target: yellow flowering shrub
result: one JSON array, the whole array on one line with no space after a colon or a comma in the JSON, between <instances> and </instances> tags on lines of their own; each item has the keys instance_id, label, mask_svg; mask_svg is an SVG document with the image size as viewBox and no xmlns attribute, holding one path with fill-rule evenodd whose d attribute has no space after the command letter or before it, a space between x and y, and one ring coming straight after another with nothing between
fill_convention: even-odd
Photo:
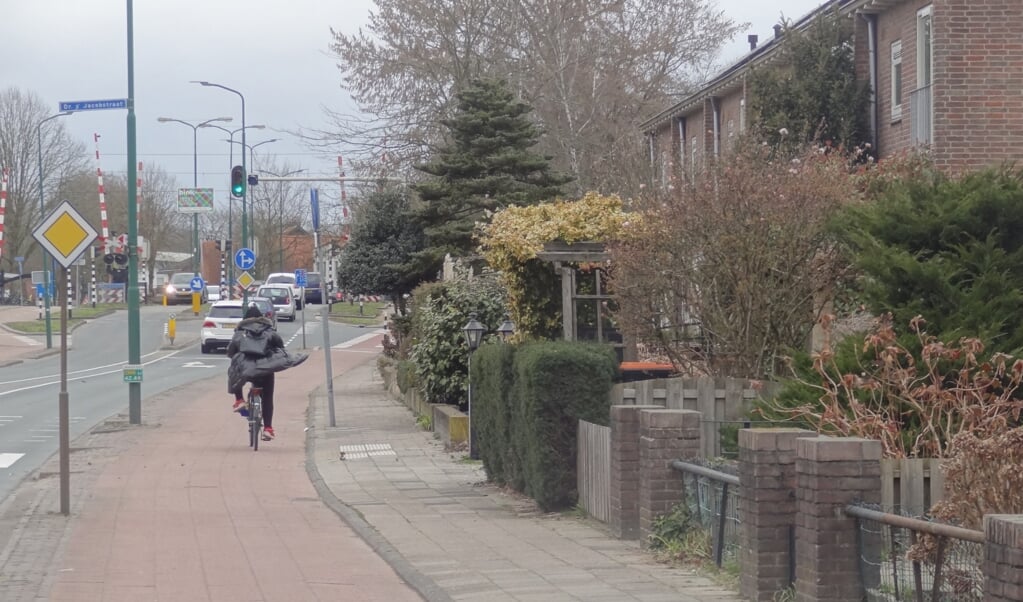
<instances>
[{"instance_id":1,"label":"yellow flowering shrub","mask_svg":"<svg viewBox=\"0 0 1023 602\"><path fill-rule=\"evenodd\" d=\"M635 221L638 216L626 212L620 197L591 192L576 201L560 200L531 206L512 206L495 213L489 223L482 226L479 233L480 251L489 266L500 272L507 288L511 315L516 324L516 338L559 338L561 334L561 307L560 278L549 263L539 260L537 256L548 242L561 241L568 243L595 241L607 242L620 239L629 221Z\"/></svg>"}]
</instances>

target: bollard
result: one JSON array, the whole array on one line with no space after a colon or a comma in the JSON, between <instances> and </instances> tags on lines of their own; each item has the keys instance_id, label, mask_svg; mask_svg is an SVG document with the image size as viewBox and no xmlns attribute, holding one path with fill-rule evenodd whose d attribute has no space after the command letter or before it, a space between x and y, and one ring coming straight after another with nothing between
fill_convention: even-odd
<instances>
[{"instance_id":1,"label":"bollard","mask_svg":"<svg viewBox=\"0 0 1023 602\"><path fill-rule=\"evenodd\" d=\"M192 309L195 316L198 316L200 311L200 293L196 292L193 292L192 297Z\"/></svg>"},{"instance_id":2,"label":"bollard","mask_svg":"<svg viewBox=\"0 0 1023 602\"><path fill-rule=\"evenodd\" d=\"M166 293L162 296L162 305L166 307L168 304L167 296Z\"/></svg>"},{"instance_id":3,"label":"bollard","mask_svg":"<svg viewBox=\"0 0 1023 602\"><path fill-rule=\"evenodd\" d=\"M176 331L176 319L175 314L171 313L169 316L167 324L167 334L171 344L173 344L175 339Z\"/></svg>"}]
</instances>

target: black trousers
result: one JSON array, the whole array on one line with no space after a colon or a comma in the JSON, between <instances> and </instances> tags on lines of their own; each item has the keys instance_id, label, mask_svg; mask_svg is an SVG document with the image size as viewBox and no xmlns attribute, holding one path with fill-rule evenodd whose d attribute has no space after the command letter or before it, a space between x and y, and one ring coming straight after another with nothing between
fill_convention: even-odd
<instances>
[{"instance_id":1,"label":"black trousers","mask_svg":"<svg viewBox=\"0 0 1023 602\"><path fill-rule=\"evenodd\" d=\"M253 381L252 385L262 389L262 405L263 423L265 427L273 428L272 423L274 407L274 399L275 377L272 373L270 375ZM233 393L236 399L243 397L242 387L238 387Z\"/></svg>"}]
</instances>

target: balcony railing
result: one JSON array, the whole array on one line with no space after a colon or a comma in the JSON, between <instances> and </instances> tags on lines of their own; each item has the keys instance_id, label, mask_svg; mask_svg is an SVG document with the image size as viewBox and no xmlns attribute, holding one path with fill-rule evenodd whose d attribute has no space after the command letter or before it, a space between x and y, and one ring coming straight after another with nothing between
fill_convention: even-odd
<instances>
[{"instance_id":1,"label":"balcony railing","mask_svg":"<svg viewBox=\"0 0 1023 602\"><path fill-rule=\"evenodd\" d=\"M933 108L932 84L913 91L910 95L910 132L911 140L914 145L925 145L932 143Z\"/></svg>"}]
</instances>

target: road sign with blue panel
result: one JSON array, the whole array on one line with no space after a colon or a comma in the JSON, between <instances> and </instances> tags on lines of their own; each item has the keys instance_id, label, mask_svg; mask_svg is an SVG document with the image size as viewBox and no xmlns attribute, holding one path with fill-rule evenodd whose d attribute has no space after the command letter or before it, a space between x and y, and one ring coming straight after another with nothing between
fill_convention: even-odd
<instances>
[{"instance_id":1,"label":"road sign with blue panel","mask_svg":"<svg viewBox=\"0 0 1023 602\"><path fill-rule=\"evenodd\" d=\"M193 292L201 292L205 287L205 283L201 276L196 276L191 279L190 283L190 287Z\"/></svg>"},{"instance_id":2,"label":"road sign with blue panel","mask_svg":"<svg viewBox=\"0 0 1023 602\"><path fill-rule=\"evenodd\" d=\"M105 99L101 100L73 101L59 102L60 111L64 112L69 111L75 112L80 111L100 110L123 109L127 109L127 99Z\"/></svg>"},{"instance_id":3,"label":"road sign with blue panel","mask_svg":"<svg viewBox=\"0 0 1023 602\"><path fill-rule=\"evenodd\" d=\"M304 269L295 269L296 284L300 287L307 287L307 271Z\"/></svg>"},{"instance_id":4,"label":"road sign with blue panel","mask_svg":"<svg viewBox=\"0 0 1023 602\"><path fill-rule=\"evenodd\" d=\"M256 260L255 254L250 248L241 248L235 253L234 258L235 264L239 269L248 270L254 267Z\"/></svg>"},{"instance_id":5,"label":"road sign with blue panel","mask_svg":"<svg viewBox=\"0 0 1023 602\"><path fill-rule=\"evenodd\" d=\"M310 198L313 230L318 232L319 228L320 218L318 198L318 188L310 188Z\"/></svg>"}]
</instances>

